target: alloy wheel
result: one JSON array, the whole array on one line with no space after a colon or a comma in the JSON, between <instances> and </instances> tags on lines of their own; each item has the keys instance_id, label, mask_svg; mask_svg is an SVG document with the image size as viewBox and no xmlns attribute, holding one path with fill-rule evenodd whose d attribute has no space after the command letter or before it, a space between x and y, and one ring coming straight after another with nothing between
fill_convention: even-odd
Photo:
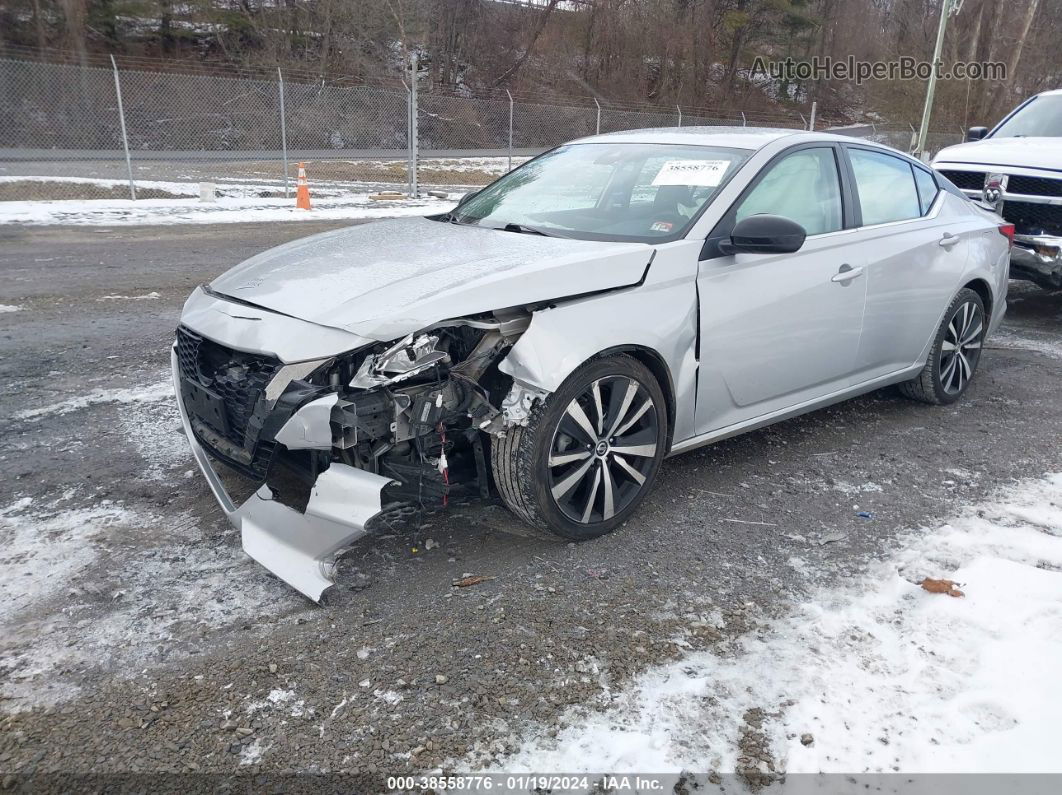
<instances>
[{"instance_id":1,"label":"alloy wheel","mask_svg":"<svg viewBox=\"0 0 1062 795\"><path fill-rule=\"evenodd\" d=\"M627 376L609 376L593 381L585 391L570 402L559 422L551 441L547 463L549 488L555 503L568 519L585 525L612 519L630 504L645 484L654 467L659 443L660 428L657 407L648 390L635 379Z\"/></svg>"},{"instance_id":2,"label":"alloy wheel","mask_svg":"<svg viewBox=\"0 0 1062 795\"><path fill-rule=\"evenodd\" d=\"M945 392L951 395L961 393L972 377L981 352L984 327L984 316L981 307L972 301L967 301L957 307L948 324L941 344L939 365L940 381Z\"/></svg>"}]
</instances>

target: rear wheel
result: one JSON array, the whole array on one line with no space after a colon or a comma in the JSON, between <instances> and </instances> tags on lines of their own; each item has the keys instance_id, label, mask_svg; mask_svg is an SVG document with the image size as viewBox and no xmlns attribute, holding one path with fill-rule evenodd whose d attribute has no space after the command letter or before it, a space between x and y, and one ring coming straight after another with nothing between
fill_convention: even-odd
<instances>
[{"instance_id":1,"label":"rear wheel","mask_svg":"<svg viewBox=\"0 0 1062 795\"><path fill-rule=\"evenodd\" d=\"M495 441L492 450L492 469L501 497L512 511L533 526L573 540L590 539L611 531L631 515L652 485L664 455L667 435L667 413L662 391L649 369L629 356L617 355L593 361L570 376L554 394L534 407L527 425L509 429L504 439Z\"/></svg>"},{"instance_id":2,"label":"rear wheel","mask_svg":"<svg viewBox=\"0 0 1062 795\"><path fill-rule=\"evenodd\" d=\"M959 399L966 390L976 370L987 329L987 320L982 299L975 291L965 288L956 295L944 316L925 366L918 377L900 385L901 392L908 397L930 404L943 405L952 403Z\"/></svg>"}]
</instances>

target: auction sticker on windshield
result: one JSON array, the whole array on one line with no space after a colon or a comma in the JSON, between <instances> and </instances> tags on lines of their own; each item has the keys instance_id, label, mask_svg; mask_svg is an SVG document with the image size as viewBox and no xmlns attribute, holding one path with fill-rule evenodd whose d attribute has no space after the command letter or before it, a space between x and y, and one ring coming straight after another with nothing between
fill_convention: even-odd
<instances>
[{"instance_id":1,"label":"auction sticker on windshield","mask_svg":"<svg viewBox=\"0 0 1062 795\"><path fill-rule=\"evenodd\" d=\"M719 185L731 163L727 160L672 160L664 163L651 184L655 186L673 185L715 187Z\"/></svg>"}]
</instances>

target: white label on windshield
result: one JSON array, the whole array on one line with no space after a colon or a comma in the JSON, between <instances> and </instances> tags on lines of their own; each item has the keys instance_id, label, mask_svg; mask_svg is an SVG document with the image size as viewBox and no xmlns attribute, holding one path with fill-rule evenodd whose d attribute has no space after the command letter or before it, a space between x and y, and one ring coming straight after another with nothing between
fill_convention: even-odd
<instances>
[{"instance_id":1,"label":"white label on windshield","mask_svg":"<svg viewBox=\"0 0 1062 795\"><path fill-rule=\"evenodd\" d=\"M665 162L652 182L653 186L677 185L714 187L719 185L730 164L728 160L676 160Z\"/></svg>"}]
</instances>

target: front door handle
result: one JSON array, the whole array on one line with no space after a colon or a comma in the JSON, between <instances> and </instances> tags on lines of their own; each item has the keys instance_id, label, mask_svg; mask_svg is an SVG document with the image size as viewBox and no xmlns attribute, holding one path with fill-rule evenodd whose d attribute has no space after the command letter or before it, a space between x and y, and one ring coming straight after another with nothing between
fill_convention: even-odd
<instances>
[{"instance_id":1,"label":"front door handle","mask_svg":"<svg viewBox=\"0 0 1062 795\"><path fill-rule=\"evenodd\" d=\"M949 248L959 242L960 238L950 233L945 232L942 238L939 242L940 247Z\"/></svg>"},{"instance_id":2,"label":"front door handle","mask_svg":"<svg viewBox=\"0 0 1062 795\"><path fill-rule=\"evenodd\" d=\"M853 267L847 264L842 264L837 274L832 277L830 281L844 285L861 276L864 271L863 267Z\"/></svg>"}]
</instances>

